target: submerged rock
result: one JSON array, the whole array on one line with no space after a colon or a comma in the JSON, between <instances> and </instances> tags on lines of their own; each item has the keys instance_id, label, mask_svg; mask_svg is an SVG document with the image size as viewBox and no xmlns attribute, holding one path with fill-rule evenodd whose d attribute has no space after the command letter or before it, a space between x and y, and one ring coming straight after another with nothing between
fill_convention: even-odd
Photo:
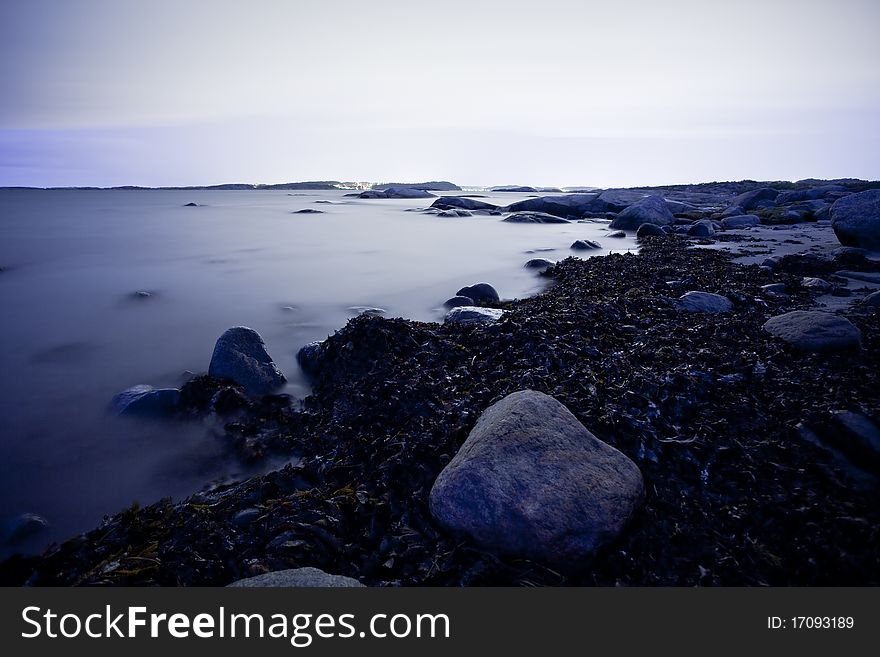
<instances>
[{"instance_id":1,"label":"submerged rock","mask_svg":"<svg viewBox=\"0 0 880 657\"><path fill-rule=\"evenodd\" d=\"M627 207L611 222L610 229L634 230L645 224L652 224L660 226L667 225L674 223L675 219L662 196L648 196Z\"/></svg>"},{"instance_id":2,"label":"submerged rock","mask_svg":"<svg viewBox=\"0 0 880 657\"><path fill-rule=\"evenodd\" d=\"M379 190L375 189L371 190L367 190L357 195L360 199L392 199L396 198L405 199L430 198L435 198L436 195L426 191L409 187L387 187L389 188Z\"/></svg>"},{"instance_id":3,"label":"submerged rock","mask_svg":"<svg viewBox=\"0 0 880 657\"><path fill-rule=\"evenodd\" d=\"M510 394L484 411L457 454L441 472L431 490L429 500L432 515L446 530L466 535L481 546L498 552L577 568L590 555L617 536L628 523L643 497L644 488L640 469L623 454L595 437L557 399L536 391L526 390Z\"/></svg>"},{"instance_id":4,"label":"submerged rock","mask_svg":"<svg viewBox=\"0 0 880 657\"><path fill-rule=\"evenodd\" d=\"M458 295L446 300L443 305L447 308L453 308L463 306L473 306L475 302L472 298L466 296Z\"/></svg>"},{"instance_id":5,"label":"submerged rock","mask_svg":"<svg viewBox=\"0 0 880 657\"><path fill-rule=\"evenodd\" d=\"M156 389L148 385L138 385L127 389L115 395L111 401L111 408L117 415L138 415L159 416L168 415L176 411L180 398L180 389L173 388Z\"/></svg>"},{"instance_id":6,"label":"submerged rock","mask_svg":"<svg viewBox=\"0 0 880 657\"><path fill-rule=\"evenodd\" d=\"M497 210L498 206L493 204L468 197L454 196L442 196L434 201L431 206L438 209L445 210L453 209L476 210L480 209L485 210Z\"/></svg>"},{"instance_id":7,"label":"submerged rock","mask_svg":"<svg viewBox=\"0 0 880 657\"><path fill-rule=\"evenodd\" d=\"M496 322L504 315L505 311L500 309L496 309L473 306L461 306L453 308L446 313L443 323L469 324L492 323Z\"/></svg>"},{"instance_id":8,"label":"submerged rock","mask_svg":"<svg viewBox=\"0 0 880 657\"><path fill-rule=\"evenodd\" d=\"M349 587L353 588L365 586L353 578L329 574L312 566L271 572L260 575L239 580L228 585L228 587L245 588L263 588L267 587L282 588L290 587L303 588Z\"/></svg>"},{"instance_id":9,"label":"submerged rock","mask_svg":"<svg viewBox=\"0 0 880 657\"><path fill-rule=\"evenodd\" d=\"M184 207L198 207L198 204L194 202L190 202L186 204L185 203Z\"/></svg>"},{"instance_id":10,"label":"submerged rock","mask_svg":"<svg viewBox=\"0 0 880 657\"><path fill-rule=\"evenodd\" d=\"M689 291L683 295L678 299L677 306L682 310L689 312L716 313L724 313L733 311L733 304L730 299L722 295L700 291Z\"/></svg>"},{"instance_id":11,"label":"submerged rock","mask_svg":"<svg viewBox=\"0 0 880 657\"><path fill-rule=\"evenodd\" d=\"M525 263L524 268L531 269L541 270L545 270L550 267L554 266L556 264L554 261L544 258L535 258L530 260Z\"/></svg>"},{"instance_id":12,"label":"submerged rock","mask_svg":"<svg viewBox=\"0 0 880 657\"><path fill-rule=\"evenodd\" d=\"M569 220L553 215L540 212L517 212L504 218L502 221L512 223L552 224L565 223L569 223Z\"/></svg>"},{"instance_id":13,"label":"submerged rock","mask_svg":"<svg viewBox=\"0 0 880 657\"><path fill-rule=\"evenodd\" d=\"M309 376L314 376L318 373L323 352L324 341L314 341L303 346L296 354L296 360L305 374Z\"/></svg>"},{"instance_id":14,"label":"submerged rock","mask_svg":"<svg viewBox=\"0 0 880 657\"><path fill-rule=\"evenodd\" d=\"M45 518L33 513L23 513L4 524L2 531L2 543L13 545L33 536L47 529L48 523Z\"/></svg>"},{"instance_id":15,"label":"submerged rock","mask_svg":"<svg viewBox=\"0 0 880 657\"><path fill-rule=\"evenodd\" d=\"M832 206L830 211L832 227L840 243L846 246L859 247L872 250L880 250L880 189L874 189L851 194L836 201Z\"/></svg>"},{"instance_id":16,"label":"submerged rock","mask_svg":"<svg viewBox=\"0 0 880 657\"><path fill-rule=\"evenodd\" d=\"M596 198L597 194L571 194L559 196L546 196L527 199L510 204L506 209L510 212L538 212L557 216L562 218L583 216L587 212L591 202Z\"/></svg>"},{"instance_id":17,"label":"submerged rock","mask_svg":"<svg viewBox=\"0 0 880 657\"><path fill-rule=\"evenodd\" d=\"M626 237L626 233L624 231L620 230L614 230L616 231L609 232L606 237L615 238L624 238Z\"/></svg>"},{"instance_id":18,"label":"submerged rock","mask_svg":"<svg viewBox=\"0 0 880 657\"><path fill-rule=\"evenodd\" d=\"M764 330L803 351L818 352L827 352L857 350L861 347L861 332L848 319L830 313L818 311L793 311L772 318L763 325Z\"/></svg>"},{"instance_id":19,"label":"submerged rock","mask_svg":"<svg viewBox=\"0 0 880 657\"><path fill-rule=\"evenodd\" d=\"M756 226L760 225L760 219L757 215L749 214L742 214L723 218L721 222L722 229L731 229Z\"/></svg>"},{"instance_id":20,"label":"submerged rock","mask_svg":"<svg viewBox=\"0 0 880 657\"><path fill-rule=\"evenodd\" d=\"M209 368L209 375L218 378L227 378L241 385L248 394L256 395L270 394L288 381L278 369L266 350L264 341L258 333L251 328L240 326L228 329L216 342Z\"/></svg>"},{"instance_id":21,"label":"submerged rock","mask_svg":"<svg viewBox=\"0 0 880 657\"><path fill-rule=\"evenodd\" d=\"M638 227L636 233L636 237L640 239L647 237L662 236L666 234L664 230L660 226L649 223L645 223Z\"/></svg>"},{"instance_id":22,"label":"submerged rock","mask_svg":"<svg viewBox=\"0 0 880 657\"><path fill-rule=\"evenodd\" d=\"M574 250L587 250L600 249L601 245L597 242L590 240L577 240L571 244L570 248Z\"/></svg>"},{"instance_id":23,"label":"submerged rock","mask_svg":"<svg viewBox=\"0 0 880 657\"><path fill-rule=\"evenodd\" d=\"M304 208L291 212L294 214L319 214L324 212L318 209L310 208Z\"/></svg>"},{"instance_id":24,"label":"submerged rock","mask_svg":"<svg viewBox=\"0 0 880 657\"><path fill-rule=\"evenodd\" d=\"M456 296L463 296L472 299L476 302L496 302L500 300L499 294L494 287L487 283L482 282L472 285L463 287L456 292Z\"/></svg>"}]
</instances>

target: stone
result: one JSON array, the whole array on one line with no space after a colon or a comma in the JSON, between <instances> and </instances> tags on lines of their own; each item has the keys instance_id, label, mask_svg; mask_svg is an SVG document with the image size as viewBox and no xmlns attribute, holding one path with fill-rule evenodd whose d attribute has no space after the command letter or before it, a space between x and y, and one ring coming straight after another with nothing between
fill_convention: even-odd
<instances>
[{"instance_id":1,"label":"stone","mask_svg":"<svg viewBox=\"0 0 880 657\"><path fill-rule=\"evenodd\" d=\"M833 414L833 421L838 425L839 430L835 432L836 441L843 450L856 457L863 463L873 469L880 469L880 428L872 421L861 413L850 411L838 411Z\"/></svg>"},{"instance_id":2,"label":"stone","mask_svg":"<svg viewBox=\"0 0 880 657\"><path fill-rule=\"evenodd\" d=\"M298 210L291 212L294 214L319 214L324 212L318 209L310 208L306 208Z\"/></svg>"},{"instance_id":3,"label":"stone","mask_svg":"<svg viewBox=\"0 0 880 657\"><path fill-rule=\"evenodd\" d=\"M721 224L722 228L727 229L732 229L757 226L760 225L760 219L758 216L751 214L743 214L739 215L731 216L722 219Z\"/></svg>"},{"instance_id":4,"label":"stone","mask_svg":"<svg viewBox=\"0 0 880 657\"><path fill-rule=\"evenodd\" d=\"M600 249L601 245L597 242L590 240L577 240L571 244L570 248L574 250L589 250Z\"/></svg>"},{"instance_id":5,"label":"stone","mask_svg":"<svg viewBox=\"0 0 880 657\"><path fill-rule=\"evenodd\" d=\"M880 284L880 272L866 272L856 271L843 270L835 272L836 277L837 276L870 283Z\"/></svg>"},{"instance_id":6,"label":"stone","mask_svg":"<svg viewBox=\"0 0 880 657\"><path fill-rule=\"evenodd\" d=\"M241 326L228 329L216 342L208 372L213 377L230 379L243 387L249 395L262 395L271 393L285 384L287 380L278 369L266 350L264 341L258 333L251 328Z\"/></svg>"},{"instance_id":7,"label":"stone","mask_svg":"<svg viewBox=\"0 0 880 657\"><path fill-rule=\"evenodd\" d=\"M880 307L880 291L876 291L867 295L862 301L863 304L874 307Z\"/></svg>"},{"instance_id":8,"label":"stone","mask_svg":"<svg viewBox=\"0 0 880 657\"><path fill-rule=\"evenodd\" d=\"M32 537L37 534L44 531L48 528L48 523L45 518L33 513L22 513L4 524L2 534L2 543L13 545Z\"/></svg>"},{"instance_id":9,"label":"stone","mask_svg":"<svg viewBox=\"0 0 880 657\"><path fill-rule=\"evenodd\" d=\"M662 196L648 196L625 208L614 220L609 227L613 229L634 230L644 224L654 224L660 226L673 224L675 219Z\"/></svg>"},{"instance_id":10,"label":"stone","mask_svg":"<svg viewBox=\"0 0 880 657\"><path fill-rule=\"evenodd\" d=\"M505 312L504 310L472 306L460 306L453 308L447 312L444 319L444 323L457 324L482 324L493 323L499 320Z\"/></svg>"},{"instance_id":11,"label":"stone","mask_svg":"<svg viewBox=\"0 0 880 657\"><path fill-rule=\"evenodd\" d=\"M389 188L379 190L375 189L371 190L367 190L357 195L360 199L393 199L397 198L404 199L435 198L436 195L426 191L409 187L387 187Z\"/></svg>"},{"instance_id":12,"label":"stone","mask_svg":"<svg viewBox=\"0 0 880 657\"><path fill-rule=\"evenodd\" d=\"M824 279L816 277L804 277L801 282L801 286L822 292L833 289L833 285Z\"/></svg>"},{"instance_id":13,"label":"stone","mask_svg":"<svg viewBox=\"0 0 880 657\"><path fill-rule=\"evenodd\" d=\"M570 194L558 196L545 196L527 199L510 204L505 209L510 212L537 212L554 215L562 218L583 216L590 204L598 195L593 193L585 194Z\"/></svg>"},{"instance_id":14,"label":"stone","mask_svg":"<svg viewBox=\"0 0 880 657\"><path fill-rule=\"evenodd\" d=\"M317 375L319 371L322 357L324 353L324 341L313 341L303 346L296 354L296 359L302 370L308 376L313 377Z\"/></svg>"},{"instance_id":15,"label":"stone","mask_svg":"<svg viewBox=\"0 0 880 657\"><path fill-rule=\"evenodd\" d=\"M441 196L432 203L431 207L437 208L443 210L455 209L474 210L482 209L487 210L497 210L498 206L490 203L467 197L453 196Z\"/></svg>"},{"instance_id":16,"label":"stone","mask_svg":"<svg viewBox=\"0 0 880 657\"><path fill-rule=\"evenodd\" d=\"M787 291L787 286L783 283L772 283L770 284L762 285L761 288L764 293L770 296L781 297L788 296Z\"/></svg>"},{"instance_id":17,"label":"stone","mask_svg":"<svg viewBox=\"0 0 880 657\"><path fill-rule=\"evenodd\" d=\"M550 267L554 266L556 264L554 261L544 258L535 258L526 262L524 266L525 269L545 270Z\"/></svg>"},{"instance_id":18,"label":"stone","mask_svg":"<svg viewBox=\"0 0 880 657\"><path fill-rule=\"evenodd\" d=\"M606 237L615 238L624 238L626 237L626 233L624 231L620 230L614 230L616 231L609 232Z\"/></svg>"},{"instance_id":19,"label":"stone","mask_svg":"<svg viewBox=\"0 0 880 657\"><path fill-rule=\"evenodd\" d=\"M742 206L736 205L731 205L721 212L720 215L722 219L725 218L737 216L742 216L746 214L746 212Z\"/></svg>"},{"instance_id":20,"label":"stone","mask_svg":"<svg viewBox=\"0 0 880 657\"><path fill-rule=\"evenodd\" d=\"M662 227L654 224L646 223L639 226L635 236L639 239L647 237L662 236L666 234Z\"/></svg>"},{"instance_id":21,"label":"stone","mask_svg":"<svg viewBox=\"0 0 880 657\"><path fill-rule=\"evenodd\" d=\"M861 332L848 319L830 313L818 311L792 311L767 320L763 327L768 333L787 342L799 350L811 352L831 352L859 350L861 343Z\"/></svg>"},{"instance_id":22,"label":"stone","mask_svg":"<svg viewBox=\"0 0 880 657\"><path fill-rule=\"evenodd\" d=\"M871 250L880 250L880 189L873 189L846 196L837 200L832 206L830 211L832 227L838 239L842 245L863 248Z\"/></svg>"},{"instance_id":23,"label":"stone","mask_svg":"<svg viewBox=\"0 0 880 657\"><path fill-rule=\"evenodd\" d=\"M687 235L694 237L709 237L715 234L715 228L711 221L705 220L701 220L690 226L687 230Z\"/></svg>"},{"instance_id":24,"label":"stone","mask_svg":"<svg viewBox=\"0 0 880 657\"><path fill-rule=\"evenodd\" d=\"M779 195L779 191L771 188L760 188L740 194L733 199L731 205L741 207L743 210L748 211L764 207L772 207L776 205L776 200Z\"/></svg>"},{"instance_id":25,"label":"stone","mask_svg":"<svg viewBox=\"0 0 880 657\"><path fill-rule=\"evenodd\" d=\"M513 556L575 567L622 532L644 497L644 485L640 470L627 456L593 436L561 402L540 392L525 390L510 394L483 412L462 447L436 479L429 496L430 511L438 523L450 532L467 536L480 546Z\"/></svg>"},{"instance_id":26,"label":"stone","mask_svg":"<svg viewBox=\"0 0 880 657\"><path fill-rule=\"evenodd\" d=\"M356 315L381 316L387 313L387 310L379 307L363 306L352 306L347 308L347 311Z\"/></svg>"},{"instance_id":27,"label":"stone","mask_svg":"<svg viewBox=\"0 0 880 657\"><path fill-rule=\"evenodd\" d=\"M329 574L312 566L271 572L256 576L238 580L228 585L228 587L245 588L350 588L364 587L364 585L352 578Z\"/></svg>"},{"instance_id":28,"label":"stone","mask_svg":"<svg viewBox=\"0 0 880 657\"><path fill-rule=\"evenodd\" d=\"M733 311L733 304L731 300L725 296L717 294L700 291L688 291L677 300L677 308L689 312L716 313L724 313Z\"/></svg>"},{"instance_id":29,"label":"stone","mask_svg":"<svg viewBox=\"0 0 880 657\"><path fill-rule=\"evenodd\" d=\"M456 296L463 296L472 299L476 302L496 302L500 300L498 293L493 286L487 283L478 283L473 285L467 286L460 289L456 292Z\"/></svg>"},{"instance_id":30,"label":"stone","mask_svg":"<svg viewBox=\"0 0 880 657\"><path fill-rule=\"evenodd\" d=\"M568 220L554 215L538 212L517 212L504 218L502 221L512 223L550 224L569 223Z\"/></svg>"},{"instance_id":31,"label":"stone","mask_svg":"<svg viewBox=\"0 0 880 657\"><path fill-rule=\"evenodd\" d=\"M196 203L194 202L190 202L186 204L185 203L184 207L198 207L200 206Z\"/></svg>"},{"instance_id":32,"label":"stone","mask_svg":"<svg viewBox=\"0 0 880 657\"><path fill-rule=\"evenodd\" d=\"M119 415L165 416L173 413L176 409L179 402L180 392L178 388L170 388L156 389L148 385L137 385L123 391L114 396L110 404L112 411Z\"/></svg>"},{"instance_id":33,"label":"stone","mask_svg":"<svg viewBox=\"0 0 880 657\"><path fill-rule=\"evenodd\" d=\"M463 306L473 306L475 302L472 298L466 296L458 295L447 300L443 305L447 308L451 308Z\"/></svg>"}]
</instances>

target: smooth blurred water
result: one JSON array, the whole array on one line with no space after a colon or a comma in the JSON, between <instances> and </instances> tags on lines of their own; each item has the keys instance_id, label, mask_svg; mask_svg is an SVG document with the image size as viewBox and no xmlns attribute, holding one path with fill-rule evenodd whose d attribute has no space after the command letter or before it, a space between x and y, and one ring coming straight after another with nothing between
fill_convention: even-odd
<instances>
[{"instance_id":1,"label":"smooth blurred water","mask_svg":"<svg viewBox=\"0 0 880 657\"><path fill-rule=\"evenodd\" d=\"M32 548L94 526L102 517L132 503L189 494L214 479L242 475L241 467L227 460L205 426L135 421L108 416L107 403L115 393L136 383L178 387L185 379L184 371L206 371L215 339L229 326L246 325L258 330L290 384L287 391L298 397L308 393L294 356L303 343L326 337L353 316L352 305L387 308L388 315L441 322L442 302L464 285L490 281L506 299L538 292L541 282L521 265L533 256L560 259L574 254L568 247L574 239L597 239L605 252L635 248L632 239L606 238L603 223L532 225L504 223L497 217L440 218L406 210L430 205L431 200L363 200L344 197L344 192L0 190L0 424L0 520L25 512L39 513L50 521L50 531L33 540ZM527 195L505 193L486 199L504 205ZM322 210L323 214L293 214L302 207ZM150 298L131 298L139 290L152 292ZM530 255L532 249L554 250Z\"/></svg>"}]
</instances>

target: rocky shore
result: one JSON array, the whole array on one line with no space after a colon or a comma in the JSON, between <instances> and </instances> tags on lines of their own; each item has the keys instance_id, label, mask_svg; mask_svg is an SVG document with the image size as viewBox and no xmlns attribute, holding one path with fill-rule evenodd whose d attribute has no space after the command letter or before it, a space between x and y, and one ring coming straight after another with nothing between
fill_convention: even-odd
<instances>
[{"instance_id":1,"label":"rocky shore","mask_svg":"<svg viewBox=\"0 0 880 657\"><path fill-rule=\"evenodd\" d=\"M2 583L40 585L226 585L245 578L309 567L371 585L859 585L880 584L880 511L876 506L880 468L880 322L876 291L880 286L880 263L868 257L880 229L876 191L860 181L807 181L795 186L737 183L656 190L619 190L528 199L502 209L440 196L434 208L479 209L572 221L610 221L610 231L638 230L640 253L544 262L534 270L552 283L542 295L506 302L479 285L459 289L450 320L438 325L362 314L321 343L303 348L299 361L313 380L313 393L300 403L270 392L282 379L256 334L233 328L218 341L209 371L173 391L139 390L116 405L170 416L169 422L219 418L228 448L247 460L289 455L297 464L174 502L167 500L107 517L101 526L34 557L15 557L0 565Z\"/></svg>"}]
</instances>

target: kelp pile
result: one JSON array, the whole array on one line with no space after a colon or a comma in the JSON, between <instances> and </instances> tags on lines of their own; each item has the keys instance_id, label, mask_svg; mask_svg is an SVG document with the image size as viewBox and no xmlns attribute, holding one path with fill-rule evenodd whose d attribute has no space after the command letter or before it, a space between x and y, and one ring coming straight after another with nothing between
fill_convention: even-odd
<instances>
[{"instance_id":1,"label":"kelp pile","mask_svg":"<svg viewBox=\"0 0 880 657\"><path fill-rule=\"evenodd\" d=\"M546 272L554 284L534 298L495 305L510 310L499 323L481 326L441 325L365 316L356 318L326 341L318 362L312 395L298 408L279 397L248 403L229 391L227 434L234 448L251 459L275 452L300 455L299 464L173 503L168 500L108 517L100 528L51 549L40 558L8 561L2 569L5 582L41 585L223 585L239 578L290 567L313 566L375 585L853 585L880 584L880 529L876 478L851 478L837 457L800 436L798 425L822 424L837 410L852 410L880 418L880 312L855 305L845 314L864 334L861 354L827 356L800 354L762 332L761 325L774 314L811 306L816 293L799 284L812 267L801 259L784 260L775 271L734 264L725 252L692 248L684 237L647 238L640 253L563 261ZM435 478L461 445L482 410L505 395L528 387L557 397L597 436L627 454L643 470L647 492L646 503L618 541L590 560L563 570L491 554L440 530L431 519L426 498ZM688 289L726 294L736 304L734 313L713 315L680 311L674 300ZM201 413L222 384L200 376L184 392L193 414ZM767 297L760 285L785 282L787 297ZM846 266L873 268L864 260Z\"/></svg>"}]
</instances>

